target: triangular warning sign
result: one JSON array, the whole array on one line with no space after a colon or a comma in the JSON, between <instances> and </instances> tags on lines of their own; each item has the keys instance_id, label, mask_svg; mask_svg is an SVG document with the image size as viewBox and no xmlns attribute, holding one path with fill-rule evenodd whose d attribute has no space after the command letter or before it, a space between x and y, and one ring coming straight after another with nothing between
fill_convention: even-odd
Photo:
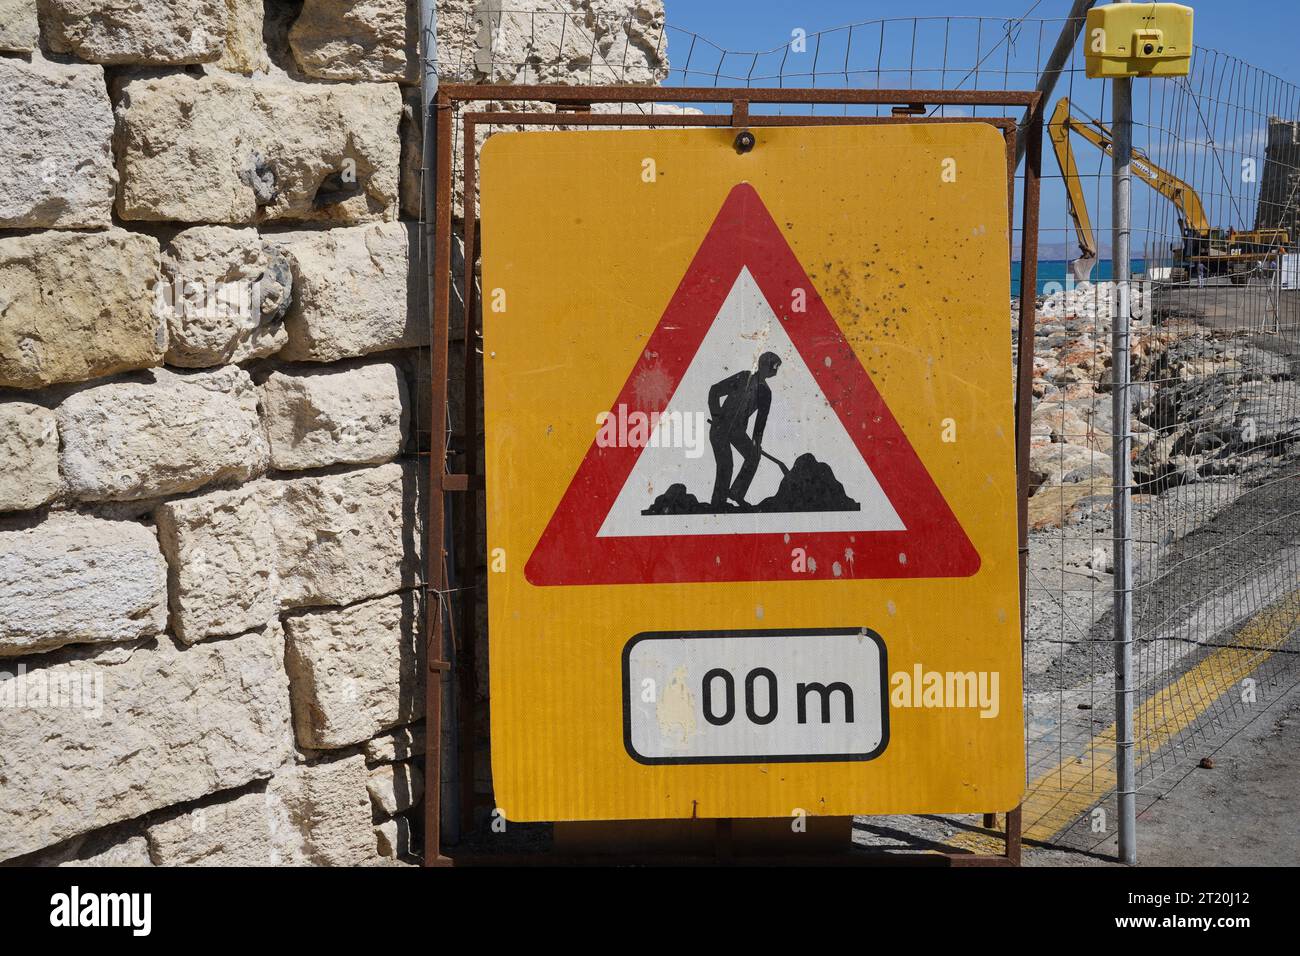
<instances>
[{"instance_id":1,"label":"triangular warning sign","mask_svg":"<svg viewBox=\"0 0 1300 956\"><path fill-rule=\"evenodd\" d=\"M733 187L526 564L525 577L535 585L960 577L973 575L981 564L976 551L752 186Z\"/></svg>"}]
</instances>

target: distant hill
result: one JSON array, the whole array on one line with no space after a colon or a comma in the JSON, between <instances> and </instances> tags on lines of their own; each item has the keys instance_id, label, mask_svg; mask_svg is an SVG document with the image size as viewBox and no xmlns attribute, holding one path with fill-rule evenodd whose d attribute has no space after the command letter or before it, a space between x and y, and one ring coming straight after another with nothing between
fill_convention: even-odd
<instances>
[{"instance_id":1,"label":"distant hill","mask_svg":"<svg viewBox=\"0 0 1300 956\"><path fill-rule=\"evenodd\" d=\"M1070 260L1078 257L1078 243L1071 239L1069 242L1040 242L1038 249L1038 259L1043 260ZM1110 245L1107 241L1100 244L1100 258L1110 258ZM1015 251L1015 262L1020 260L1020 251L1018 245Z\"/></svg>"}]
</instances>

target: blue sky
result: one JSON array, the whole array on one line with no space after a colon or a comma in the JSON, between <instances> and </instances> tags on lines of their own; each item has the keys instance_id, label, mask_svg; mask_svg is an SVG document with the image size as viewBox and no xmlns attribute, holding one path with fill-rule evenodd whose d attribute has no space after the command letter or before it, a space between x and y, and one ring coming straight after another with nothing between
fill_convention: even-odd
<instances>
[{"instance_id":1,"label":"blue sky","mask_svg":"<svg viewBox=\"0 0 1300 956\"><path fill-rule=\"evenodd\" d=\"M977 15L993 17L1018 17L1034 6L1033 0L916 0L888 2L872 0L665 0L668 22L681 29L693 31L728 49L768 49L786 42L795 26L810 32L875 18ZM1194 4L1196 41L1200 44L1229 52L1293 82L1300 82L1300 4L1293 0L1216 0ZM1034 18L1062 18L1071 8L1070 0L1041 0L1030 16Z\"/></svg>"},{"instance_id":2,"label":"blue sky","mask_svg":"<svg viewBox=\"0 0 1300 956\"><path fill-rule=\"evenodd\" d=\"M671 84L713 85L713 73L722 73L719 85L782 85L928 87L1033 88L1039 67L1061 29L1058 20L1071 9L1066 0L911 0L902 3L870 0L666 0ZM1189 80L1199 97L1181 97L1174 81L1138 80L1135 95L1136 141L1158 161L1200 190L1213 225L1242 228L1253 225L1255 186L1241 185L1236 167L1251 156L1261 165L1264 119L1272 112L1300 119L1300 4L1293 0L1214 1L1194 4L1196 44L1227 54L1297 86L1270 92L1265 73L1238 68L1232 58L1200 57L1201 74ZM1096 228L1106 239L1109 160L1074 140ZM1080 53L1075 72L1063 77L1053 99L1066 93L1085 117L1109 117L1107 83L1084 78ZM1134 186L1135 224L1155 246L1177 231L1169 204L1143 187ZM1060 179L1043 184L1041 242L1074 246ZM1018 18L1034 7L1007 50L998 21L977 22L970 17ZM881 33L878 25L824 33L818 50L817 32L883 18L899 18ZM765 57L721 56L709 43L730 51L778 51ZM807 31L807 50L796 54L788 45L795 30ZM1042 162L1046 177L1059 175L1050 151ZM814 56L817 60L815 85L810 78ZM969 74L979 60L979 75Z\"/></svg>"}]
</instances>

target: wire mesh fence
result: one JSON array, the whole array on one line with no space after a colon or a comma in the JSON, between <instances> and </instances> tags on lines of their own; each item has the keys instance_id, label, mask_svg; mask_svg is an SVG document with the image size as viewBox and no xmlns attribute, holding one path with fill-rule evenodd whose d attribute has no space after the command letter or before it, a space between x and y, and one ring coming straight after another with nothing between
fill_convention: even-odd
<instances>
[{"instance_id":1,"label":"wire mesh fence","mask_svg":"<svg viewBox=\"0 0 1300 956\"><path fill-rule=\"evenodd\" d=\"M1112 454L1125 428L1133 434L1133 602L1135 746L1141 812L1300 680L1300 507L1295 503L1300 457L1300 258L1293 253L1300 233L1300 89L1235 57L1198 46L1190 77L1134 81L1132 419L1112 422L1111 172L1109 83L1085 79L1083 45L1075 42L1048 101L1039 240L1037 324L1033 343L1015 342L1016 300L1008 304L1011 349L1034 348L1030 521L1024 644L1027 789L1023 823L1027 840L1099 851L1115 838L1116 738L1113 596ZM768 51L737 52L648 15L601 17L588 10L565 11L466 7L463 17L439 22L439 75L443 82L664 84L663 111L693 110L672 100L673 86L1014 90L1035 87L1068 20L1061 18L918 17L878 19L815 32L795 26ZM956 847L979 847L977 820L927 819L913 823L909 835ZM767 106L770 111L889 115L889 106ZM883 846L909 844L893 825L863 820L861 840ZM929 111L943 117L1003 115L1005 107L942 106ZM647 104L597 104L598 110L647 112ZM473 321L460 347L476 348ZM453 433L453 452L475 439ZM1017 209L1024 180L1023 167L1015 176ZM1021 247L1017 215L1011 248Z\"/></svg>"},{"instance_id":2,"label":"wire mesh fence","mask_svg":"<svg viewBox=\"0 0 1300 956\"><path fill-rule=\"evenodd\" d=\"M1300 466L1300 294L1295 284L1296 190L1300 183L1300 89L1229 55L1198 49L1190 78L1148 85L1135 127L1162 194L1135 223L1135 248L1144 248L1144 272L1151 282L1152 344L1137 362L1134 429L1142 435L1134 461L1135 494L1142 499L1144 533L1135 542L1134 639L1139 699L1135 724L1139 790L1158 795L1247 718L1256 715L1297 679L1300 566L1300 508L1295 497Z\"/></svg>"}]
</instances>

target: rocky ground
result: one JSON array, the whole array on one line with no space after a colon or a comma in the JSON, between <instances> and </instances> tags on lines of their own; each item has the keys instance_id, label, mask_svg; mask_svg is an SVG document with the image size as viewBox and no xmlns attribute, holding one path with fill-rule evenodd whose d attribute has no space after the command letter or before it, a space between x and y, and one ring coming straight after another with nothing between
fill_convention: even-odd
<instances>
[{"instance_id":1,"label":"rocky ground","mask_svg":"<svg viewBox=\"0 0 1300 956\"><path fill-rule=\"evenodd\" d=\"M1300 352L1300 293L1284 293L1280 308L1254 289L1206 288L1135 295L1132 331L1135 624L1140 696L1164 688L1244 621L1294 589L1300 563L1296 546L1300 525L1292 500L1300 465ZM1065 754L1081 752L1087 741L1113 720L1111 404L1110 283L1049 295L1037 304L1031 445L1032 485L1027 593L1026 698L1031 778ZM1214 701L1195 704L1208 712Z\"/></svg>"},{"instance_id":2,"label":"rocky ground","mask_svg":"<svg viewBox=\"0 0 1300 956\"><path fill-rule=\"evenodd\" d=\"M1244 495L1292 471L1300 458L1300 356L1295 337L1300 296L1285 301L1281 335L1261 333L1269 318L1245 292L1232 321L1209 322L1185 299L1171 302L1169 295L1137 295L1131 340L1133 425L1134 535L1139 581L1160 576L1161 556ZM1109 607L1111 561L1111 417L1110 283L1050 295L1039 303L1035 342L1031 444L1030 639L1061 630L1053 615L1059 613L1086 627ZM1054 612L1037 592L1052 596Z\"/></svg>"}]
</instances>

